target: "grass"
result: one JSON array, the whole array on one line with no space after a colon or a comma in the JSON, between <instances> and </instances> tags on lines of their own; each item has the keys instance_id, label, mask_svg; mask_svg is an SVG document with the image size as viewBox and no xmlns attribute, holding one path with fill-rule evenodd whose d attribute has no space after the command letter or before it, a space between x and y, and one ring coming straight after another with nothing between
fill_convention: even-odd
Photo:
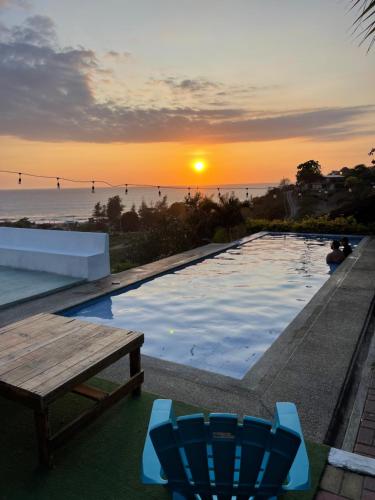
<instances>
[{"instance_id":1,"label":"grass","mask_svg":"<svg viewBox=\"0 0 375 500\"><path fill-rule=\"evenodd\" d=\"M144 499L159 500L171 498L163 487L145 486L140 483L140 463L144 440L152 404L156 396L144 392L140 398L123 400L104 414L96 421L71 440L55 453L55 468L49 472L37 466L37 453L32 412L19 404L0 398L0 421L2 432L0 436L0 474L1 478L0 493L1 500L132 500ZM77 395L69 394L51 407L52 428L56 428L67 422L91 403ZM309 493L289 494L284 498L291 499L298 498L302 500L312 499L326 462L328 447L309 443L308 448L312 470L313 486ZM176 401L175 408L177 415L195 413L202 410ZM98 385L103 386L101 380Z\"/></svg>"}]
</instances>

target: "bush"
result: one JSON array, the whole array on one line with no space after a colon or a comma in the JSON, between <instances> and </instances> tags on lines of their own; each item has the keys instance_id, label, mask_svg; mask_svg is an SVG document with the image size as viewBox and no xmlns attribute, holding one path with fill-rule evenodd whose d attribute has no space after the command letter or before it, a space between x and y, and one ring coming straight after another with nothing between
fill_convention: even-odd
<instances>
[{"instance_id":1,"label":"bush","mask_svg":"<svg viewBox=\"0 0 375 500\"><path fill-rule=\"evenodd\" d=\"M224 228L221 227L217 228L212 239L213 243L225 243L230 241L228 231Z\"/></svg>"},{"instance_id":2,"label":"bush","mask_svg":"<svg viewBox=\"0 0 375 500\"><path fill-rule=\"evenodd\" d=\"M332 234L374 234L375 230L375 224L365 225L357 222L355 218L351 216L347 217L338 217L330 220L327 215L319 217L307 217L299 221L281 220L276 219L272 220L262 219L247 219L246 226L248 234L252 234L261 231L269 231L292 232L309 233Z\"/></svg>"}]
</instances>

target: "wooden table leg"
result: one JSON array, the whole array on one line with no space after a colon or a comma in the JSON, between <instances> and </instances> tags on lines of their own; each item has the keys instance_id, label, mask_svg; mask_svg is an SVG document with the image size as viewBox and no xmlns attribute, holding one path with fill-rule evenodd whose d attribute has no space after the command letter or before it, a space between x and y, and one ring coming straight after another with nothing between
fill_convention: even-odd
<instances>
[{"instance_id":1,"label":"wooden table leg","mask_svg":"<svg viewBox=\"0 0 375 500\"><path fill-rule=\"evenodd\" d=\"M135 375L141 371L141 354L140 347L129 353L130 361L130 375L131 377ZM141 385L137 386L132 392L133 397L134 396L140 396L141 392Z\"/></svg>"},{"instance_id":2,"label":"wooden table leg","mask_svg":"<svg viewBox=\"0 0 375 500\"><path fill-rule=\"evenodd\" d=\"M34 414L38 447L39 453L39 458L40 464L48 467L52 467L52 457L49 444L50 432L48 409L47 407L45 410L35 410Z\"/></svg>"}]
</instances>

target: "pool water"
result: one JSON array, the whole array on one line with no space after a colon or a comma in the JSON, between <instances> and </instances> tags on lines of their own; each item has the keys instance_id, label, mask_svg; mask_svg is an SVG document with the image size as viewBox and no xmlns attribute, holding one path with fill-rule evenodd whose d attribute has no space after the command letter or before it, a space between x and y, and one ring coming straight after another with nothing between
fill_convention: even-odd
<instances>
[{"instance_id":1,"label":"pool water","mask_svg":"<svg viewBox=\"0 0 375 500\"><path fill-rule=\"evenodd\" d=\"M325 262L326 255L330 250L330 239L323 237L268 234L260 238L253 240L212 257L143 283L83 304L64 313L92 322L141 331L145 334L145 343L142 349L143 354L241 379L271 345L326 281L330 271ZM357 239L351 241L353 247L358 243Z\"/></svg>"}]
</instances>

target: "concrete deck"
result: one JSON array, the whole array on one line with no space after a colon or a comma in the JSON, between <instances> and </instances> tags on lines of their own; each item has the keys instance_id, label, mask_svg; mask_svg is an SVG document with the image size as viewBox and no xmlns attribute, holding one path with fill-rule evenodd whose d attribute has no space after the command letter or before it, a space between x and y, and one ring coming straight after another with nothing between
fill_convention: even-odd
<instances>
[{"instance_id":1,"label":"concrete deck","mask_svg":"<svg viewBox=\"0 0 375 500\"><path fill-rule=\"evenodd\" d=\"M84 281L79 278L75 278L51 273L18 269L0 266L0 309L52 293L78 284Z\"/></svg>"},{"instance_id":2,"label":"concrete deck","mask_svg":"<svg viewBox=\"0 0 375 500\"><path fill-rule=\"evenodd\" d=\"M306 438L325 443L329 438L346 387L350 382L350 374L358 352L372 307L375 293L375 238L365 238L352 255L340 267L245 377L239 380L144 356L143 361L145 372L145 389L163 396L202 406L215 411L227 411L270 418L276 401L293 401L297 404ZM217 252L223 251L231 246L212 244L112 276L94 283L89 283L14 307L0 311L0 326L39 312L56 312L126 286L154 276ZM126 366L119 363L102 373L106 377L115 381L122 380L121 373Z\"/></svg>"}]
</instances>

